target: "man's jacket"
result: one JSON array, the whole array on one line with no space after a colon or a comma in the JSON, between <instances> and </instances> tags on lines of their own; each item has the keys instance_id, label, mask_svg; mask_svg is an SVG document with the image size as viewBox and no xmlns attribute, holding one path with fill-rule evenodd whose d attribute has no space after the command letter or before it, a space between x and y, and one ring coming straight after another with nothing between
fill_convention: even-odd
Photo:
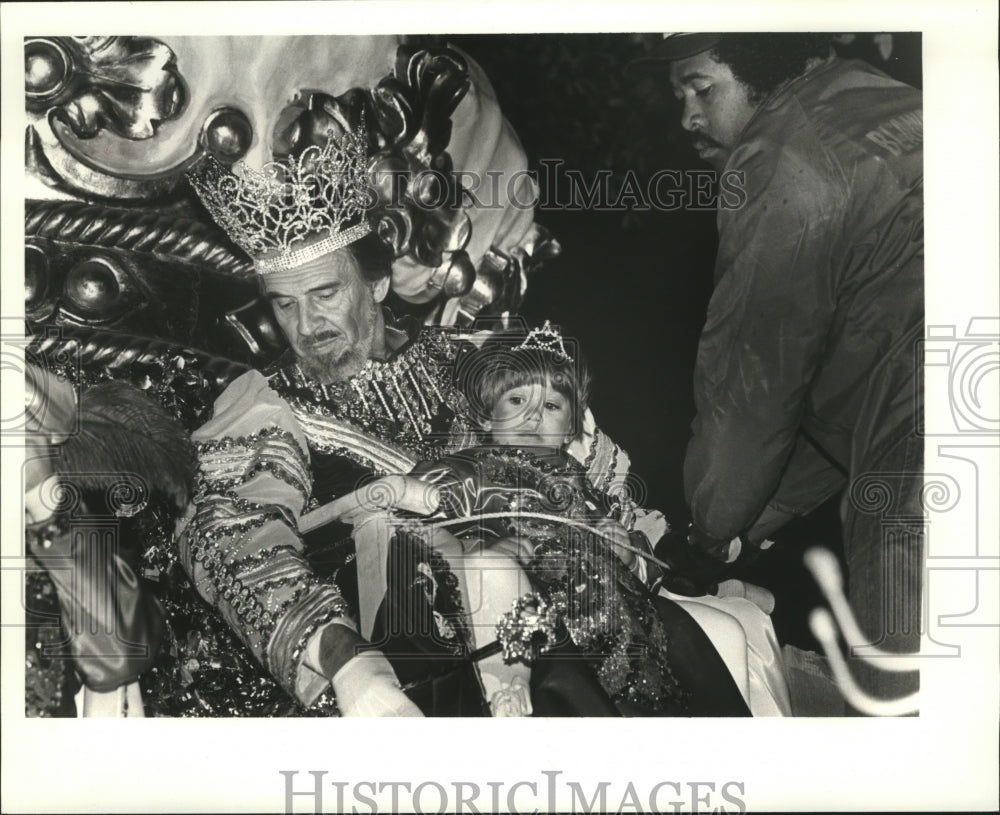
<instances>
[{"instance_id":1,"label":"man's jacket","mask_svg":"<svg viewBox=\"0 0 1000 815\"><path fill-rule=\"evenodd\" d=\"M751 539L762 537L793 515L808 513L845 484L845 476L877 469L880 455L905 434L914 432L916 400L922 389L916 345L923 332L923 201L922 102L920 92L893 80L864 63L830 59L790 83L762 103L744 131L725 169L742 173L746 201L718 212L720 244L715 273L715 288L700 341L694 386L697 414L685 464L685 486L695 525L709 537L726 540L752 529Z\"/></svg>"}]
</instances>

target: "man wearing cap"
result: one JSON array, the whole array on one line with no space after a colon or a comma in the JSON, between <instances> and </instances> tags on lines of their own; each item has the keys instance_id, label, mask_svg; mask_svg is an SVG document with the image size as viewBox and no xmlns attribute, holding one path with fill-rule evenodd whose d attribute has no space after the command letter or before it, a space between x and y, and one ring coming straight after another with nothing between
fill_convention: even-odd
<instances>
[{"instance_id":1,"label":"man wearing cap","mask_svg":"<svg viewBox=\"0 0 1000 815\"><path fill-rule=\"evenodd\" d=\"M923 330L922 100L919 91L893 80L865 63L841 60L832 54L827 36L805 34L672 34L647 58L630 67L657 74L684 106L681 121L700 157L719 171L740 174L747 195L744 207L718 211L719 244L713 293L699 344L694 384L697 413L685 462L685 486L693 520L687 539L675 541L668 555L678 571L704 588L743 552L745 558L787 520L808 513L846 486L842 514L851 606L873 648L909 652L918 650L923 546L921 534L922 443L916 432L922 381L915 351ZM865 688L896 697L916 688L915 674L888 674L851 662Z\"/></svg>"}]
</instances>

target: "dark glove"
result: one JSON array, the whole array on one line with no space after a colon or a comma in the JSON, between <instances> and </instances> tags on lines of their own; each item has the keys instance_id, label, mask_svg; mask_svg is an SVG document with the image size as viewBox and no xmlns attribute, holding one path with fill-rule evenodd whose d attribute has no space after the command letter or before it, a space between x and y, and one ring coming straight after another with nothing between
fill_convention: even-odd
<instances>
[{"instance_id":1,"label":"dark glove","mask_svg":"<svg viewBox=\"0 0 1000 815\"><path fill-rule=\"evenodd\" d=\"M670 567L664 574L661 585L670 592L686 596L702 596L716 593L719 579L728 570L728 564L708 552L725 552L728 544L707 537L692 526L687 529L672 530L666 534L656 547L656 556Z\"/></svg>"}]
</instances>

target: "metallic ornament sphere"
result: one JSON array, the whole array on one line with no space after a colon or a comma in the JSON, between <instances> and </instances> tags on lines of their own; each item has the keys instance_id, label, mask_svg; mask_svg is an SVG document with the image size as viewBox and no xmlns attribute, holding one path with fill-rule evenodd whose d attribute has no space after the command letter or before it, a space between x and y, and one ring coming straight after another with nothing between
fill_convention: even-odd
<instances>
[{"instance_id":1,"label":"metallic ornament sphere","mask_svg":"<svg viewBox=\"0 0 1000 815\"><path fill-rule=\"evenodd\" d=\"M202 129L202 142L207 150L213 154L223 164L232 164L244 156L250 148L253 137L253 128L247 116L237 108L227 107L214 111L206 120Z\"/></svg>"},{"instance_id":2,"label":"metallic ornament sphere","mask_svg":"<svg viewBox=\"0 0 1000 815\"><path fill-rule=\"evenodd\" d=\"M38 305L44 297L48 289L50 275L48 260L43 251L36 246L25 246L25 306L28 311Z\"/></svg>"},{"instance_id":3,"label":"metallic ornament sphere","mask_svg":"<svg viewBox=\"0 0 1000 815\"><path fill-rule=\"evenodd\" d=\"M105 312L115 305L121 294L121 288L115 271L106 261L99 259L91 259L78 264L67 275L64 292L74 305L88 313L97 315Z\"/></svg>"},{"instance_id":4,"label":"metallic ornament sphere","mask_svg":"<svg viewBox=\"0 0 1000 815\"><path fill-rule=\"evenodd\" d=\"M30 39L25 44L25 91L29 101L42 101L51 99L58 95L68 82L72 63L69 53L56 42L45 39Z\"/></svg>"},{"instance_id":5,"label":"metallic ornament sphere","mask_svg":"<svg viewBox=\"0 0 1000 815\"><path fill-rule=\"evenodd\" d=\"M469 256L463 250L452 253L442 286L443 293L447 298L461 297L469 293L476 279L476 270Z\"/></svg>"},{"instance_id":6,"label":"metallic ornament sphere","mask_svg":"<svg viewBox=\"0 0 1000 815\"><path fill-rule=\"evenodd\" d=\"M402 205L409 169L404 158L390 155L379 158L372 163L369 174L372 186L378 198L378 203L383 206L389 205L399 209Z\"/></svg>"},{"instance_id":7,"label":"metallic ornament sphere","mask_svg":"<svg viewBox=\"0 0 1000 815\"><path fill-rule=\"evenodd\" d=\"M425 210L435 210L445 205L449 197L449 191L446 178L442 173L429 171L420 173L413 180L412 198Z\"/></svg>"}]
</instances>

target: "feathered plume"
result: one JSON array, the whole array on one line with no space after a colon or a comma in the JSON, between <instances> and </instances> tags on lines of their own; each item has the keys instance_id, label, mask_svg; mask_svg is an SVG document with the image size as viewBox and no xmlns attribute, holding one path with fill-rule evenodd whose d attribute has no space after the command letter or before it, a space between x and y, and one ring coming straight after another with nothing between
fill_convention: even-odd
<instances>
[{"instance_id":1,"label":"feathered plume","mask_svg":"<svg viewBox=\"0 0 1000 815\"><path fill-rule=\"evenodd\" d=\"M56 469L83 489L106 489L128 475L137 476L149 492L164 492L180 507L186 505L191 495L196 464L194 451L188 435L180 423L144 392L124 382L108 381L89 388L80 397L78 431L65 442Z\"/></svg>"}]
</instances>

